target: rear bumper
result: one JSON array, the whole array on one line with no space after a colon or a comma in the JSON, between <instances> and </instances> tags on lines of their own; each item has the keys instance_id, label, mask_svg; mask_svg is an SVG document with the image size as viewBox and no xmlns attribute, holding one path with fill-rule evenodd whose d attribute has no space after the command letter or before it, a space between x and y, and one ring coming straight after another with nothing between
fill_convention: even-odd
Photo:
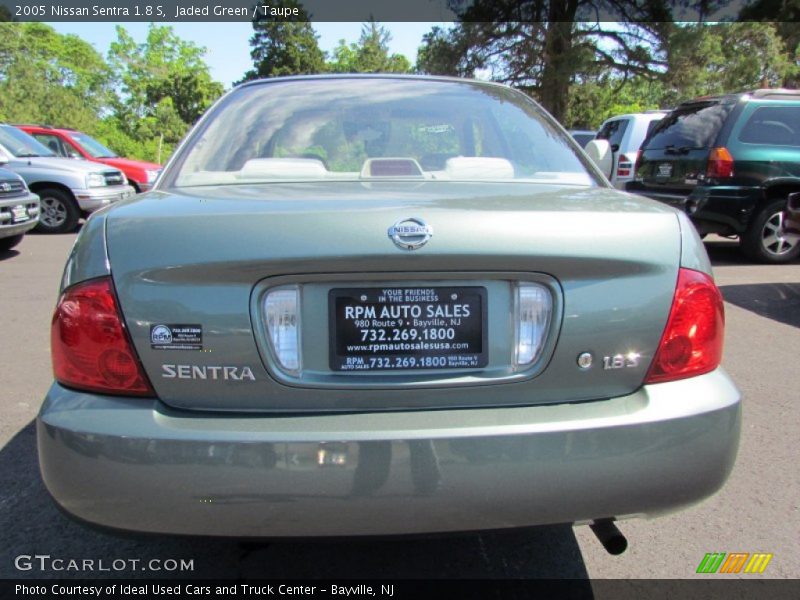
<instances>
[{"instance_id":1,"label":"rear bumper","mask_svg":"<svg viewBox=\"0 0 800 600\"><path fill-rule=\"evenodd\" d=\"M28 194L12 198L8 198L0 199L0 238L5 238L25 233L35 227L39 223L40 205L39 197L35 194L29 193ZM20 222L15 222L12 209L21 206L25 207L28 216L27 220Z\"/></svg>"},{"instance_id":2,"label":"rear bumper","mask_svg":"<svg viewBox=\"0 0 800 600\"><path fill-rule=\"evenodd\" d=\"M634 179L631 177L626 177L614 176L611 180L612 185L617 189L623 191L627 190L627 185Z\"/></svg>"},{"instance_id":3,"label":"rear bumper","mask_svg":"<svg viewBox=\"0 0 800 600\"><path fill-rule=\"evenodd\" d=\"M636 181L627 183L625 188L628 192L638 194L667 204L687 213L700 232L705 233L740 234L746 230L754 213L758 203L765 195L760 187L734 186L697 186L688 195L668 191L658 192L644 186Z\"/></svg>"},{"instance_id":4,"label":"rear bumper","mask_svg":"<svg viewBox=\"0 0 800 600\"><path fill-rule=\"evenodd\" d=\"M594 402L518 408L312 416L224 416L171 410L160 402L82 394L53 384L37 420L38 444L42 475L49 492L66 511L85 521L112 528L163 533L265 537L379 535L491 529L580 521L606 517L652 516L697 502L719 490L731 471L737 450L740 425L740 394L725 372L719 370L701 377L645 387L628 396Z\"/></svg>"}]
</instances>

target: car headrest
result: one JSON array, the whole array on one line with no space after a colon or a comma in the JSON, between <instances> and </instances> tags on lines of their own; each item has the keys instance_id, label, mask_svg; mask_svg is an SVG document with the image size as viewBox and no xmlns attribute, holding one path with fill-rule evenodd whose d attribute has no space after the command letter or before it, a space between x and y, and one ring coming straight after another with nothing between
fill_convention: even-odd
<instances>
[{"instance_id":1,"label":"car headrest","mask_svg":"<svg viewBox=\"0 0 800 600\"><path fill-rule=\"evenodd\" d=\"M504 158L486 157L468 157L460 156L458 157L448 158L445 163L445 172L451 179L505 179L514 177L514 168L510 161Z\"/></svg>"},{"instance_id":2,"label":"car headrest","mask_svg":"<svg viewBox=\"0 0 800 600\"><path fill-rule=\"evenodd\" d=\"M306 158L259 158L249 160L245 163L238 175L239 178L250 179L272 178L279 179L318 179L323 178L329 173L321 160Z\"/></svg>"}]
</instances>

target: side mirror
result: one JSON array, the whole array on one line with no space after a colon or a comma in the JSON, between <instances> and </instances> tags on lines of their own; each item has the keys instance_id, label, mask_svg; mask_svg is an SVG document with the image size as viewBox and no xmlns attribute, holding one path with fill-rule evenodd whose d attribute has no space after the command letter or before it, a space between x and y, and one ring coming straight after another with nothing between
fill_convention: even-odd
<instances>
[{"instance_id":1,"label":"side mirror","mask_svg":"<svg viewBox=\"0 0 800 600\"><path fill-rule=\"evenodd\" d=\"M596 139L589 142L586 147L585 151L589 157L608 179L610 178L613 170L613 151L611 146L607 140Z\"/></svg>"}]
</instances>

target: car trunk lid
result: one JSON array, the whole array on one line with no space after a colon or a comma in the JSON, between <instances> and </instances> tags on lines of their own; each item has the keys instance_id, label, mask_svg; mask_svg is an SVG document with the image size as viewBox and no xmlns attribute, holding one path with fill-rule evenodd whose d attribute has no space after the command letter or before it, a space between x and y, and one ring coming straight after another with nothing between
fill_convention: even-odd
<instances>
[{"instance_id":1,"label":"car trunk lid","mask_svg":"<svg viewBox=\"0 0 800 600\"><path fill-rule=\"evenodd\" d=\"M680 235L677 216L665 206L601 188L511 183L360 183L340 182L195 188L190 195L156 193L111 209L107 217L108 252L121 309L136 349L160 399L178 408L239 411L315 411L386 410L546 403L619 396L640 387L665 325L672 298L680 255ZM332 335L329 307L336 290L388 288L439 289L455 295L468 287L484 295L486 365L473 369L403 370L362 375L333 371L330 359ZM264 290L290 285L301 286L302 371L297 375L281 373L269 356L262 301ZM546 286L554 301L543 357L530 369L514 368L514 286L521 280ZM413 252L396 246L387 233L392 224L413 216L432 226L433 238ZM577 360L584 352L593 355L593 367L582 369Z\"/></svg>"}]
</instances>

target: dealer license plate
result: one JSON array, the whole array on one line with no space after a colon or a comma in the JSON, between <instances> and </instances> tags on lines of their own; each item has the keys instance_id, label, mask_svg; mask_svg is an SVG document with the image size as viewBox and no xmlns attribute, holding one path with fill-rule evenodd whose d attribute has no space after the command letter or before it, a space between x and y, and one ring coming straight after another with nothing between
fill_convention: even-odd
<instances>
[{"instance_id":1,"label":"dealer license plate","mask_svg":"<svg viewBox=\"0 0 800 600\"><path fill-rule=\"evenodd\" d=\"M30 218L24 205L15 206L11 209L12 217L12 221L15 223L26 221Z\"/></svg>"},{"instance_id":2,"label":"dealer license plate","mask_svg":"<svg viewBox=\"0 0 800 600\"><path fill-rule=\"evenodd\" d=\"M329 292L330 338L330 368L335 371L357 372L426 369L465 369L485 367L488 363L486 318L487 308L487 290L482 287L388 287L384 288L362 288L334 289Z\"/></svg>"}]
</instances>

